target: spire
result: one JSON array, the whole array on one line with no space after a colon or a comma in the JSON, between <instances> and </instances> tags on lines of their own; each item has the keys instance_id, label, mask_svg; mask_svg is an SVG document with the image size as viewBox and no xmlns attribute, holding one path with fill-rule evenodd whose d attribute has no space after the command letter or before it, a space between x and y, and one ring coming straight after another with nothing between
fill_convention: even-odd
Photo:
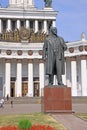
<instances>
[{"instance_id":1,"label":"spire","mask_svg":"<svg viewBox=\"0 0 87 130\"><path fill-rule=\"evenodd\" d=\"M34 0L9 0L9 3L10 7L18 7L25 8L34 7Z\"/></svg>"}]
</instances>

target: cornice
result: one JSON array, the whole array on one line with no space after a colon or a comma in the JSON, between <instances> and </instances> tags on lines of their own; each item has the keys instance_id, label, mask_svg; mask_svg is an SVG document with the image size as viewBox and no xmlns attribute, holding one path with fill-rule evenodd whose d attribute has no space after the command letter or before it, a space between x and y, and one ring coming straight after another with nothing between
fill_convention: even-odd
<instances>
[{"instance_id":1,"label":"cornice","mask_svg":"<svg viewBox=\"0 0 87 130\"><path fill-rule=\"evenodd\" d=\"M16 18L20 18L35 19L45 19L43 18L48 19L56 19L56 17L58 13L57 11L51 10L40 10L34 9L30 10L28 9L14 8L0 8L0 18L13 18L11 19Z\"/></svg>"}]
</instances>

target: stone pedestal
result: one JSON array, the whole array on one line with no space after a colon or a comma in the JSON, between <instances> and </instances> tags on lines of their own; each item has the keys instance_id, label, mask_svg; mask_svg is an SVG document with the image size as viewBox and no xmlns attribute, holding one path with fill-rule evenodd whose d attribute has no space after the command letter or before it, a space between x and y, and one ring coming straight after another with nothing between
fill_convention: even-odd
<instances>
[{"instance_id":1,"label":"stone pedestal","mask_svg":"<svg viewBox=\"0 0 87 130\"><path fill-rule=\"evenodd\" d=\"M46 112L55 112L53 113L57 112L70 113L72 112L72 101L71 92L71 88L69 87L57 86L49 87L51 86L46 86L44 89L43 105L43 111Z\"/></svg>"}]
</instances>

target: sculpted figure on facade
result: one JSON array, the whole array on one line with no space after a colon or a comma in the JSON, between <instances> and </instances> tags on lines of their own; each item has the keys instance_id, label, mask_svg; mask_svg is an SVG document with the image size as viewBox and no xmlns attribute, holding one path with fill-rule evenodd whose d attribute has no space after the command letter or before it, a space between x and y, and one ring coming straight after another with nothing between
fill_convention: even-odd
<instances>
[{"instance_id":1,"label":"sculpted figure on facade","mask_svg":"<svg viewBox=\"0 0 87 130\"><path fill-rule=\"evenodd\" d=\"M44 0L45 4L45 7L51 7L52 5L52 0Z\"/></svg>"},{"instance_id":2,"label":"sculpted figure on facade","mask_svg":"<svg viewBox=\"0 0 87 130\"><path fill-rule=\"evenodd\" d=\"M63 38L57 35L57 28L55 27L51 27L50 29L50 33L48 37L45 39L43 49L43 53L42 57L44 61L45 59L46 65L46 75L49 75L49 85L53 85L54 74L55 75L56 75L58 83L58 85L63 86L64 86L63 82L62 81L62 76L65 72L64 59L64 51L67 50L67 47L65 43Z\"/></svg>"}]
</instances>

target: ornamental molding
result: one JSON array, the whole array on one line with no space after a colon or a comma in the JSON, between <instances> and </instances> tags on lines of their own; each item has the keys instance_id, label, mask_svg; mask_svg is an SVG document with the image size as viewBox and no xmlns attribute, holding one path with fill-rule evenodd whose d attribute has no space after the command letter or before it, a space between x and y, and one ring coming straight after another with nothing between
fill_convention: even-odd
<instances>
[{"instance_id":1,"label":"ornamental molding","mask_svg":"<svg viewBox=\"0 0 87 130\"><path fill-rule=\"evenodd\" d=\"M12 51L11 50L7 50L6 53L7 55L11 55L12 53Z\"/></svg>"},{"instance_id":2,"label":"ornamental molding","mask_svg":"<svg viewBox=\"0 0 87 130\"><path fill-rule=\"evenodd\" d=\"M82 52L83 50L83 46L79 46L79 51Z\"/></svg>"},{"instance_id":3,"label":"ornamental molding","mask_svg":"<svg viewBox=\"0 0 87 130\"><path fill-rule=\"evenodd\" d=\"M74 48L72 46L70 49L69 47L69 52L72 53L74 53Z\"/></svg>"},{"instance_id":4,"label":"ornamental molding","mask_svg":"<svg viewBox=\"0 0 87 130\"><path fill-rule=\"evenodd\" d=\"M43 51L41 50L38 51L40 56L41 55L43 54Z\"/></svg>"},{"instance_id":5,"label":"ornamental molding","mask_svg":"<svg viewBox=\"0 0 87 130\"><path fill-rule=\"evenodd\" d=\"M87 46L85 46L85 51L87 51Z\"/></svg>"},{"instance_id":6,"label":"ornamental molding","mask_svg":"<svg viewBox=\"0 0 87 130\"><path fill-rule=\"evenodd\" d=\"M33 55L33 51L31 50L29 50L28 53L28 55Z\"/></svg>"},{"instance_id":7,"label":"ornamental molding","mask_svg":"<svg viewBox=\"0 0 87 130\"><path fill-rule=\"evenodd\" d=\"M17 53L18 55L22 55L23 54L22 50L18 50Z\"/></svg>"}]
</instances>

